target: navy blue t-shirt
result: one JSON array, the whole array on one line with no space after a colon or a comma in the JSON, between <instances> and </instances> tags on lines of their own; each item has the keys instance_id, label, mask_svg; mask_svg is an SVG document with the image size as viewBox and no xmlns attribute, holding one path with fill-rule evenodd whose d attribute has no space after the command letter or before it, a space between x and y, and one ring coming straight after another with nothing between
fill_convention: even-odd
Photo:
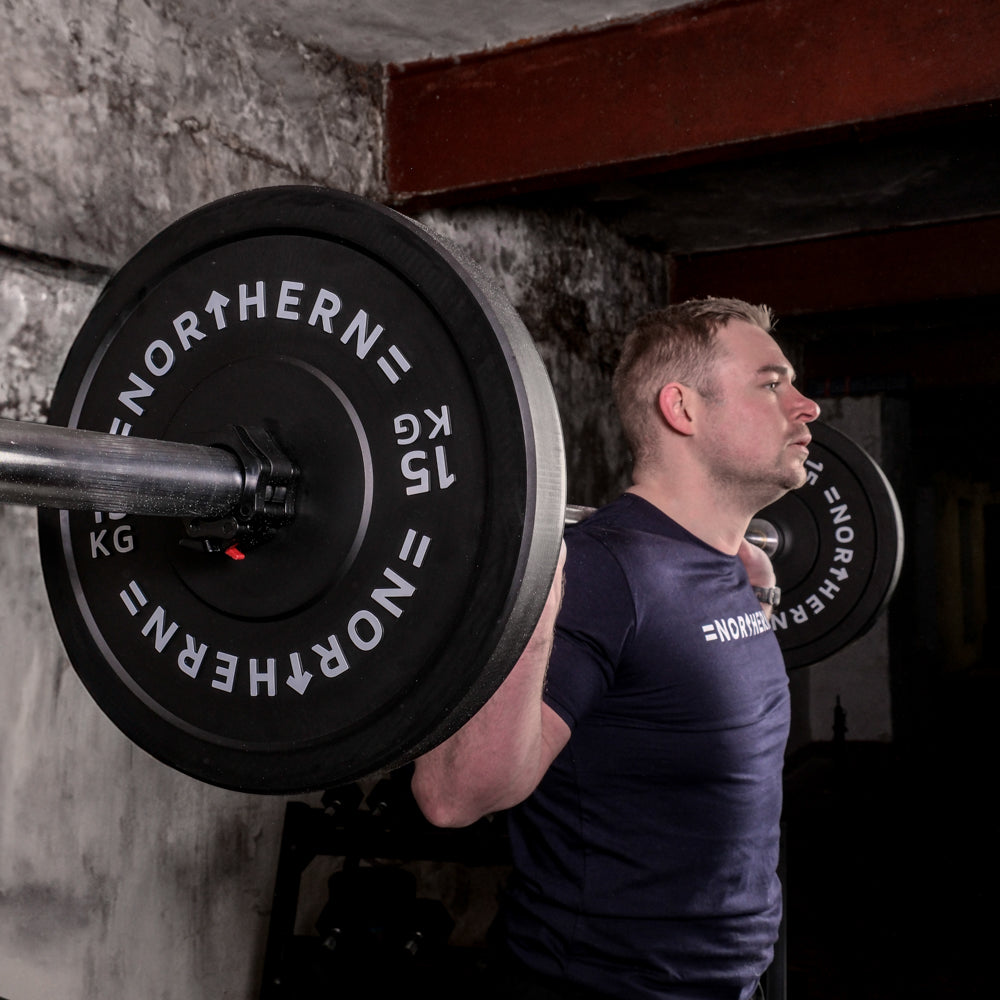
<instances>
[{"instance_id":1,"label":"navy blue t-shirt","mask_svg":"<svg viewBox=\"0 0 1000 1000\"><path fill-rule=\"evenodd\" d=\"M533 795L510 815L514 866L506 910L507 939L515 955L536 971L623 998L746 998L770 962L780 919L780 887L777 876L782 764L790 717L787 678L777 641L750 587L742 561L707 546L642 498L627 494L567 531L567 579L544 699L569 725L573 734Z\"/></svg>"}]
</instances>

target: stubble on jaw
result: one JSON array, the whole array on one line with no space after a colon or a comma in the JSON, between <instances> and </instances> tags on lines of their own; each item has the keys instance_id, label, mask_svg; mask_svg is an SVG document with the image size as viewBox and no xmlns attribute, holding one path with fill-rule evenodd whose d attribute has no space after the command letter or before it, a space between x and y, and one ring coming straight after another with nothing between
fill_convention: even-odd
<instances>
[{"instance_id":1,"label":"stubble on jaw","mask_svg":"<svg viewBox=\"0 0 1000 1000\"><path fill-rule=\"evenodd\" d=\"M791 467L786 464L787 453L784 448L771 471L760 469L752 473L733 463L720 465L716 463L708 472L721 504L739 509L749 510L751 515L779 499L787 493L804 486L808 478L805 466L805 459Z\"/></svg>"}]
</instances>

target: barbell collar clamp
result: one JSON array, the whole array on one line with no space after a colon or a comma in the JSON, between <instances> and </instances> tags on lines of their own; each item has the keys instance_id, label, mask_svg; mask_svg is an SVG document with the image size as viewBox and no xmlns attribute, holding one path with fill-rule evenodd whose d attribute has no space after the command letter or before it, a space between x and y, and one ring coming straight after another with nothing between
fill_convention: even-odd
<instances>
[{"instance_id":1,"label":"barbell collar clamp","mask_svg":"<svg viewBox=\"0 0 1000 1000\"><path fill-rule=\"evenodd\" d=\"M185 529L189 538L198 539L207 552L226 552L234 542L245 552L272 538L278 528L294 517L294 492L299 470L281 450L272 434L264 428L230 425L223 434L212 438L212 447L224 449L235 455L241 466L243 488L237 504L222 518L190 518L185 520Z\"/></svg>"}]
</instances>

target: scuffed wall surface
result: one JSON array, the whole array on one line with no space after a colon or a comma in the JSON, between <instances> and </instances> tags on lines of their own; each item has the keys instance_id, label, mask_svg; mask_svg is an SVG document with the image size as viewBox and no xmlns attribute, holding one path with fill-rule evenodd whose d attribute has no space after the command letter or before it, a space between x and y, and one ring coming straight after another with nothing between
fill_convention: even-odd
<instances>
[{"instance_id":1,"label":"scuffed wall surface","mask_svg":"<svg viewBox=\"0 0 1000 1000\"><path fill-rule=\"evenodd\" d=\"M284 183L319 183L373 195L379 186L381 68L354 65L323 49L238 21L239 4L223 1L195 29L173 18L170 2L43 0L6 5L0 23L0 174L6 184L0 206L0 417L42 420L67 348L107 277L157 231L192 208L237 190ZM127 1000L248 998L257 996L285 800L226 792L189 779L140 752L104 717L71 669L55 630L40 572L34 510L0 505L0 645L5 691L0 701L0 995L15 1000Z\"/></svg>"},{"instance_id":2,"label":"scuffed wall surface","mask_svg":"<svg viewBox=\"0 0 1000 1000\"><path fill-rule=\"evenodd\" d=\"M175 19L170 1L146 3L141 0L44 0L6 5L0 28L0 170L7 188L0 204L0 244L115 268L165 224L201 204L241 189L284 183L316 183L366 194L377 193L381 136L381 68L353 64L320 47L298 41L260 25L243 27L235 0L211 4L214 17L201 17L196 27Z\"/></svg>"},{"instance_id":3,"label":"scuffed wall surface","mask_svg":"<svg viewBox=\"0 0 1000 1000\"><path fill-rule=\"evenodd\" d=\"M97 296L102 278L77 269L24 261L0 251L0 357L2 361L0 384L0 418L44 420L48 413L48 401L68 348Z\"/></svg>"},{"instance_id":4,"label":"scuffed wall surface","mask_svg":"<svg viewBox=\"0 0 1000 1000\"><path fill-rule=\"evenodd\" d=\"M239 3L223 0L187 24L169 0L44 0L8 5L0 22L0 171L7 193L0 203L0 417L43 421L63 358L106 278L156 232L187 211L232 191L283 183L318 183L377 198L381 166L380 68L355 65L329 51L239 18ZM39 564L34 510L0 505L0 639L5 683L0 705L0 996L16 1000L214 1000L257 996L285 800L217 790L173 771L131 745L92 701L69 664L52 621ZM571 502L598 503L621 488L628 466L607 390L620 339L636 316L666 297L662 260L633 250L581 213L482 206L432 214L423 221L461 245L502 283L535 339L553 380L565 430Z\"/></svg>"},{"instance_id":5,"label":"scuffed wall surface","mask_svg":"<svg viewBox=\"0 0 1000 1000\"><path fill-rule=\"evenodd\" d=\"M0 700L0 995L21 1000L108 998L250 997L256 994L284 801L228 792L188 779L137 750L103 715L71 669L56 632L43 585L33 509L0 505L0 648L3 652L4 695ZM4 418L43 419L63 356L98 292L92 275L0 258L0 409Z\"/></svg>"},{"instance_id":6,"label":"scuffed wall surface","mask_svg":"<svg viewBox=\"0 0 1000 1000\"><path fill-rule=\"evenodd\" d=\"M0 996L28 1000L90 998L249 998L257 995L285 800L236 794L204 785L167 768L136 748L104 717L71 668L55 630L42 579L34 510L0 504L0 650L3 658L4 693L0 700ZM79 269L0 255L0 417L43 420L63 358L99 291L100 278Z\"/></svg>"},{"instance_id":7,"label":"scuffed wall surface","mask_svg":"<svg viewBox=\"0 0 1000 1000\"><path fill-rule=\"evenodd\" d=\"M566 449L568 503L595 505L613 498L627 482L631 464L611 398L610 383L622 340L640 314L666 304L667 280L662 256L632 248L596 220L577 210L550 212L496 205L487 213L477 209L438 210L424 214L419 221L462 248L498 280L535 341L547 369L559 406Z\"/></svg>"}]
</instances>

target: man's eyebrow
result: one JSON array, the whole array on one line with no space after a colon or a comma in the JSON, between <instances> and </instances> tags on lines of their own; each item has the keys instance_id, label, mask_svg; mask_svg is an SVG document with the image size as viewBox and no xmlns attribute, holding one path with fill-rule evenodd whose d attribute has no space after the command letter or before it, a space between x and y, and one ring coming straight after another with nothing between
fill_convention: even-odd
<instances>
[{"instance_id":1,"label":"man's eyebrow","mask_svg":"<svg viewBox=\"0 0 1000 1000\"><path fill-rule=\"evenodd\" d=\"M791 382L795 382L795 372L789 366L777 364L766 364L757 369L755 374L759 375L770 374L774 374L782 377L787 376Z\"/></svg>"}]
</instances>

